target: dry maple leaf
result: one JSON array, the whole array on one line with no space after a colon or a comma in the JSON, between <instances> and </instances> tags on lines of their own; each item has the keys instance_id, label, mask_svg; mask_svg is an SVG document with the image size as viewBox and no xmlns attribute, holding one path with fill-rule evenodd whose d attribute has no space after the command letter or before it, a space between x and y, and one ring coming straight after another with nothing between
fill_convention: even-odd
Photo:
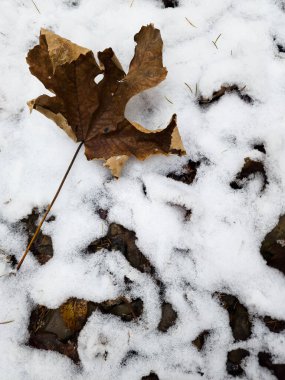
<instances>
[{"instance_id":1,"label":"dry maple leaf","mask_svg":"<svg viewBox=\"0 0 285 380\"><path fill-rule=\"evenodd\" d=\"M131 155L143 160L154 154L168 154L173 153L181 155L185 152L176 124L176 115L173 116L167 128L162 130L152 131L145 129L139 125L126 119L124 113L126 105L133 96L157 85L166 78L167 71L162 62L162 41L159 30L152 25L148 25L141 28L134 38L137 43L134 56L130 64L128 74L125 73L111 48L98 53L99 65L95 60L93 52L88 49L79 46L45 29L41 30L39 44L29 51L27 58L31 73L37 77L55 96L42 95L29 102L30 110L35 109L54 121L71 137L78 142L84 142L87 159L103 159L114 175L118 177L124 164ZM103 74L103 79L97 84L95 79L99 74Z\"/></svg>"},{"instance_id":2,"label":"dry maple leaf","mask_svg":"<svg viewBox=\"0 0 285 380\"><path fill-rule=\"evenodd\" d=\"M130 156L143 160L154 154L163 154L167 155L171 153L181 155L186 154L176 124L176 115L173 115L169 125L164 130L150 131L137 124L126 119L124 115L125 108L129 100L135 95L158 84L165 79L167 72L162 63L162 41L159 30L152 25L148 25L141 28L134 38L137 44L134 56L130 64L128 74L124 72L111 47L98 54L99 66L94 57L93 52L57 35L50 31L42 29L39 40L39 44L29 51L27 58L31 73L37 77L55 96L42 95L28 103L31 110L36 109L52 120L77 142L81 142L78 147L62 180L51 202L48 206L35 232L17 266L19 270L60 192L81 147L84 143L87 159L102 159L115 176L119 176L123 166ZM95 79L99 74L103 74L103 79L96 83Z\"/></svg>"}]
</instances>

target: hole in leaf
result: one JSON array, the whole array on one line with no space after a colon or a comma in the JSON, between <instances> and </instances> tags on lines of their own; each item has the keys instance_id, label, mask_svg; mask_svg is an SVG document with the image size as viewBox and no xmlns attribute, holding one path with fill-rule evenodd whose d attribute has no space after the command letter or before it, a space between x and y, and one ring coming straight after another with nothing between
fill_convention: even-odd
<instances>
[{"instance_id":1,"label":"hole in leaf","mask_svg":"<svg viewBox=\"0 0 285 380\"><path fill-rule=\"evenodd\" d=\"M97 84L104 78L104 74L98 74L95 78L94 80L96 84L97 82Z\"/></svg>"}]
</instances>

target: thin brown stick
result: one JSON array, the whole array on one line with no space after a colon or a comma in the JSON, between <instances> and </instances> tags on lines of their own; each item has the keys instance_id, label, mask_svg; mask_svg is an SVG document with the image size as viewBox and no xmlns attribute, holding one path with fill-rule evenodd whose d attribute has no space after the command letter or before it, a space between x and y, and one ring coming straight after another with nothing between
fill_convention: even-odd
<instances>
[{"instance_id":1,"label":"thin brown stick","mask_svg":"<svg viewBox=\"0 0 285 380\"><path fill-rule=\"evenodd\" d=\"M47 209L38 226L32 238L27 247L18 264L16 268L17 272L20 269L33 243L37 237L45 220L49 213L58 196L65 181L68 175L81 148L83 144L83 142L81 142L76 151L62 180L52 200Z\"/></svg>"}]
</instances>

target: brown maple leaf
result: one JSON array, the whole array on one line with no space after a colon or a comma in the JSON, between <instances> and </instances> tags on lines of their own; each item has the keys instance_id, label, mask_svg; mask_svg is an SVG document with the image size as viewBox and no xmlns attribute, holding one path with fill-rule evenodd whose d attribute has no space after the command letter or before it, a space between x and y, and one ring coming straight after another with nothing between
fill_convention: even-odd
<instances>
[{"instance_id":1,"label":"brown maple leaf","mask_svg":"<svg viewBox=\"0 0 285 380\"><path fill-rule=\"evenodd\" d=\"M94 58L93 52L57 35L50 31L42 29L39 40L39 44L29 51L27 58L31 73L37 77L55 96L42 95L28 103L31 110L36 109L52 120L77 142L81 142L78 147L62 180L51 202L48 206L37 228L17 266L19 270L29 251L40 232L41 228L58 196L82 145L85 144L85 152L87 159L102 159L115 176L119 176L123 166L130 156L143 160L153 154L186 154L176 124L176 115L173 115L169 125L163 130L150 131L137 124L126 119L124 115L125 108L129 100L135 95L158 84L165 79L167 72L162 63L162 41L159 30L152 25L148 25L141 28L134 38L137 44L134 56L130 64L128 74L125 73L111 48L98 53L99 65ZM97 84L94 80L99 74L103 74L103 79ZM73 313L69 310L64 310L68 315Z\"/></svg>"},{"instance_id":2,"label":"brown maple leaf","mask_svg":"<svg viewBox=\"0 0 285 380\"><path fill-rule=\"evenodd\" d=\"M54 121L71 137L78 142L84 142L87 159L102 159L115 176L119 176L122 168L127 159L132 156L142 160L154 154L163 154L167 155L171 153L183 155L185 151L176 124L176 115L173 116L167 128L162 130L150 131L137 124L126 119L124 115L125 108L129 100L135 95L157 85L166 78L167 71L162 62L162 41L159 30L152 25L148 25L141 28L134 38L136 43L135 53L126 75L111 47L98 53L99 65L96 61L93 52L57 35L50 31L42 29L39 40L39 44L29 51L27 58L31 73L37 77L55 96L42 95L29 102L30 110L35 109ZM99 74L103 74L103 79L97 84L95 79Z\"/></svg>"}]
</instances>

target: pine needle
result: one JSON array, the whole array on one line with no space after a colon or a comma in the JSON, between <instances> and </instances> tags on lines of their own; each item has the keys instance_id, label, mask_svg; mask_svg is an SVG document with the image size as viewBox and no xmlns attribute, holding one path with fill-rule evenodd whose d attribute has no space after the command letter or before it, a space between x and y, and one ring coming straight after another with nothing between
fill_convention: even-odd
<instances>
[{"instance_id":1,"label":"pine needle","mask_svg":"<svg viewBox=\"0 0 285 380\"><path fill-rule=\"evenodd\" d=\"M185 18L186 20L192 27L197 28L197 26L195 26L186 16Z\"/></svg>"},{"instance_id":2,"label":"pine needle","mask_svg":"<svg viewBox=\"0 0 285 380\"><path fill-rule=\"evenodd\" d=\"M187 86L191 93L193 93L192 89L191 89L190 85L189 85L185 82L183 83Z\"/></svg>"},{"instance_id":3,"label":"pine needle","mask_svg":"<svg viewBox=\"0 0 285 380\"><path fill-rule=\"evenodd\" d=\"M216 48L217 49L218 49L217 44L217 42L221 36L221 32L216 39L217 40L213 41L212 42Z\"/></svg>"},{"instance_id":4,"label":"pine needle","mask_svg":"<svg viewBox=\"0 0 285 380\"><path fill-rule=\"evenodd\" d=\"M172 101L165 96L164 96L167 101L172 104L174 104Z\"/></svg>"},{"instance_id":5,"label":"pine needle","mask_svg":"<svg viewBox=\"0 0 285 380\"><path fill-rule=\"evenodd\" d=\"M39 14L41 14L40 10L39 9L34 1L35 0L31 0L32 2Z\"/></svg>"},{"instance_id":6,"label":"pine needle","mask_svg":"<svg viewBox=\"0 0 285 380\"><path fill-rule=\"evenodd\" d=\"M8 321L0 322L0 326L2 324L8 324L12 322L14 322L14 320L10 320Z\"/></svg>"}]
</instances>

